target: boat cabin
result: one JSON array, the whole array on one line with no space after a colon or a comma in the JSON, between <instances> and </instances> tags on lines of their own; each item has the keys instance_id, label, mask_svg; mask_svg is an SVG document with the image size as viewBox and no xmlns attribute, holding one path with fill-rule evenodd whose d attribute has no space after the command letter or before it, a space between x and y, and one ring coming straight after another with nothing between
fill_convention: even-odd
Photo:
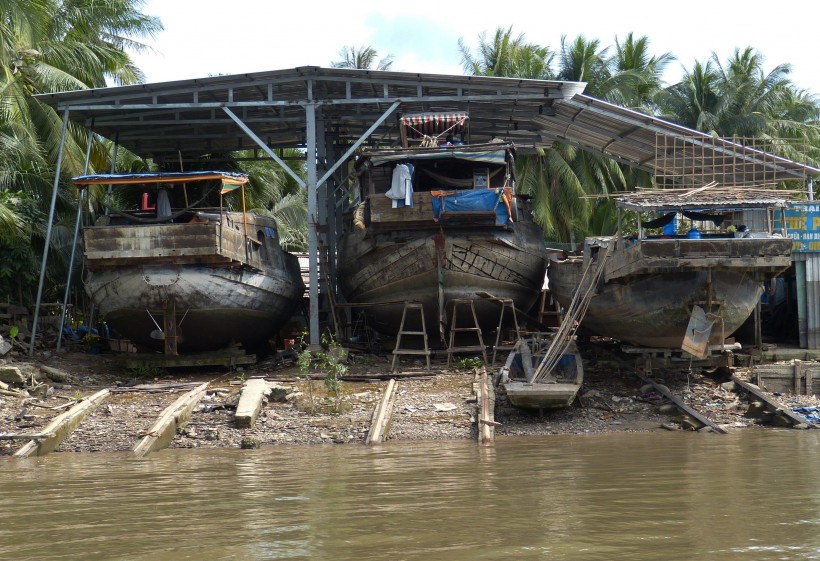
<instances>
[{"instance_id":1,"label":"boat cabin","mask_svg":"<svg viewBox=\"0 0 820 561\"><path fill-rule=\"evenodd\" d=\"M641 274L671 272L679 270L746 268L769 275L777 275L791 265L791 240L786 233L783 212L788 205L787 193L781 191L734 189L702 189L692 190L667 190L638 192L625 194L616 199L619 215L619 226L624 222L624 210L636 213L637 235L628 237L619 236L614 240L615 246L605 273L606 280ZM593 242L586 244L585 252L597 251L594 246L601 244ZM650 220L642 219L646 214L650 214Z\"/></svg>"},{"instance_id":2,"label":"boat cabin","mask_svg":"<svg viewBox=\"0 0 820 561\"><path fill-rule=\"evenodd\" d=\"M110 174L77 176L73 181L80 189L93 185L112 186L112 197L118 204L108 204L104 215L83 229L86 263L90 271L133 264L152 265L176 265L199 264L244 267L261 270L268 264L271 251L280 247L274 220L245 212L244 186L248 180L247 174L224 172L181 172L177 173ZM241 211L232 211L224 204L223 197L236 197L241 196Z\"/></svg>"},{"instance_id":3,"label":"boat cabin","mask_svg":"<svg viewBox=\"0 0 820 561\"><path fill-rule=\"evenodd\" d=\"M514 203L513 144L499 142L479 145L446 144L441 146L386 150L362 154L356 163L361 202L355 211L354 222L358 228L389 229L409 229L448 227L473 227L510 228L517 220L517 209Z\"/></svg>"}]
</instances>

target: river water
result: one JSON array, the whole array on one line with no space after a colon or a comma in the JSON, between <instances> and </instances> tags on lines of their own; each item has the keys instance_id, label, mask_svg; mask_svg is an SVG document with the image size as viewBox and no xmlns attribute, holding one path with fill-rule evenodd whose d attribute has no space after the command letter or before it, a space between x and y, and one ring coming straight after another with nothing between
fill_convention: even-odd
<instances>
[{"instance_id":1,"label":"river water","mask_svg":"<svg viewBox=\"0 0 820 561\"><path fill-rule=\"evenodd\" d=\"M660 432L504 438L485 448L468 441L387 444L373 448L356 445L283 446L252 450L166 450L139 461L117 454L57 454L29 460L0 460L0 560L261 560L276 559L345 560L665 560L749 560L820 559L820 431L741 430L729 435Z\"/></svg>"}]
</instances>

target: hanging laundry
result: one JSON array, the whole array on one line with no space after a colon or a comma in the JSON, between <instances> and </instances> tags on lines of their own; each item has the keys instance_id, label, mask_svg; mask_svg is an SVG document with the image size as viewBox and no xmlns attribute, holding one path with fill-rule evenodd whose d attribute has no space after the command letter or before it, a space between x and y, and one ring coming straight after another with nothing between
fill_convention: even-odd
<instances>
[{"instance_id":1,"label":"hanging laundry","mask_svg":"<svg viewBox=\"0 0 820 561\"><path fill-rule=\"evenodd\" d=\"M392 208L400 208L405 206L408 197L407 193L409 188L410 193L409 197L410 201L409 205L412 206L412 182L411 167L405 164L399 164L393 169L391 188L385 194L388 198L392 199Z\"/></svg>"}]
</instances>

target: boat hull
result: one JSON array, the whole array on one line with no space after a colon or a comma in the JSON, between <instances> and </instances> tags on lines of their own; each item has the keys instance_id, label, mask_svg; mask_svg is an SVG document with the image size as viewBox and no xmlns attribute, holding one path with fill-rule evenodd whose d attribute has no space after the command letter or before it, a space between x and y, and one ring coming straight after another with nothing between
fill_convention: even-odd
<instances>
[{"instance_id":1,"label":"boat hull","mask_svg":"<svg viewBox=\"0 0 820 561\"><path fill-rule=\"evenodd\" d=\"M501 308L497 302L479 298L479 293L487 293L497 298L510 298L518 309L529 310L540 294L547 264L539 229L532 223L518 223L515 230L451 231L422 230L389 232L366 235L364 231L353 231L345 237L340 248L339 283L347 302L364 304L372 327L383 334L395 335L399 330L405 300L423 304L426 332L433 333L452 317L452 300L463 298L473 299L480 326L484 331L498 327ZM405 330L418 330L421 326L419 315L412 312L406 319ZM472 318L460 318L469 311L458 309L458 324L472 326Z\"/></svg>"},{"instance_id":2,"label":"boat hull","mask_svg":"<svg viewBox=\"0 0 820 561\"><path fill-rule=\"evenodd\" d=\"M737 330L752 313L763 292L762 283L756 279L754 272L742 270L711 270L696 270L642 275L619 281L611 281L598 287L580 324L596 334L614 338L633 345L655 348L681 348L693 306L698 305L708 312L709 285L711 277L712 310L723 318L713 325L710 343L717 344ZM569 307L575 290L581 280L583 262L579 260L551 260L548 274L550 289L562 307Z\"/></svg>"},{"instance_id":3,"label":"boat hull","mask_svg":"<svg viewBox=\"0 0 820 561\"><path fill-rule=\"evenodd\" d=\"M294 312L304 291L296 258L286 253L287 266L279 270L261 272L239 268L214 268L200 265L162 266L153 265L120 267L91 273L85 284L87 292L108 324L115 332L139 345L162 350L162 339L154 338L161 329L167 302L174 301L178 334L178 352L197 352L221 349L233 343L240 343L247 349L257 348L265 344L289 319Z\"/></svg>"},{"instance_id":4,"label":"boat hull","mask_svg":"<svg viewBox=\"0 0 820 561\"><path fill-rule=\"evenodd\" d=\"M572 404L582 384L566 383L532 383L521 381L508 381L504 386L507 398L514 407L528 409L551 409L567 407Z\"/></svg>"}]
</instances>

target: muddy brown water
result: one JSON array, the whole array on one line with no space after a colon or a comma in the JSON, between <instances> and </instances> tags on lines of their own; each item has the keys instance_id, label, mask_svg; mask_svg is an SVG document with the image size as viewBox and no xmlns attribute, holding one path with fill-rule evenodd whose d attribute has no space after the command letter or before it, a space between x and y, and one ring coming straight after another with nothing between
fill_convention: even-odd
<instances>
[{"instance_id":1,"label":"muddy brown water","mask_svg":"<svg viewBox=\"0 0 820 561\"><path fill-rule=\"evenodd\" d=\"M820 558L820 431L783 430L744 430L727 435L668 432L506 437L485 448L469 441L388 443L374 449L359 445L281 446L256 449L165 450L140 461L112 453L78 454L60 453L28 460L0 459L0 560L302 560L634 560L800 560Z\"/></svg>"}]
</instances>

